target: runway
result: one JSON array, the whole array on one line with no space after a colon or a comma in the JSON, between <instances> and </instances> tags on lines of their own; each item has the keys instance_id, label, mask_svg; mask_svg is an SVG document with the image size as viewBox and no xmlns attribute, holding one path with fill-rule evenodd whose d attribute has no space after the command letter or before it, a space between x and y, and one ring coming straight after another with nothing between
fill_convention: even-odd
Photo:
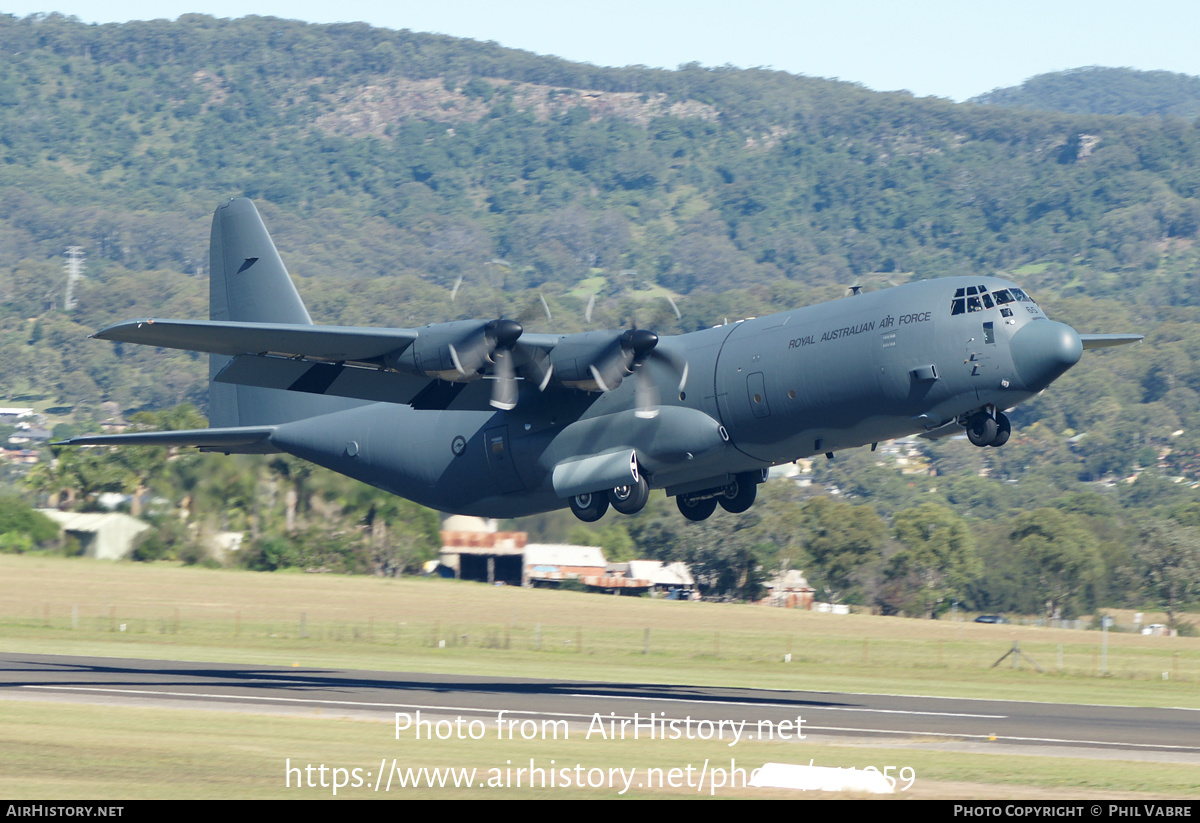
<instances>
[{"instance_id":1,"label":"runway","mask_svg":"<svg viewBox=\"0 0 1200 823\"><path fill-rule=\"evenodd\" d=\"M1062 747L1200 762L1200 710L969 699L571 681L281 667L31 654L0 653L0 697L184 708L213 708L276 712L369 715L392 723L396 713L422 712L428 718L459 716L506 723L549 720L621 728L630 733L640 721L642 735L656 728L701 737L737 735L740 740L854 738L902 742L935 741L986 742L993 747Z\"/></svg>"}]
</instances>

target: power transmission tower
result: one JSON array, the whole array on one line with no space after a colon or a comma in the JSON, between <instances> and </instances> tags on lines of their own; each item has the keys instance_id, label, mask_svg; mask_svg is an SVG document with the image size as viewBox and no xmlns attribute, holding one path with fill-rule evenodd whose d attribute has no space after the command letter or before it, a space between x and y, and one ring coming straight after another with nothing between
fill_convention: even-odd
<instances>
[{"instance_id":1,"label":"power transmission tower","mask_svg":"<svg viewBox=\"0 0 1200 823\"><path fill-rule=\"evenodd\" d=\"M77 282L83 277L84 265L83 246L71 246L67 248L64 268L68 275L64 309L70 311L75 308L74 291Z\"/></svg>"}]
</instances>

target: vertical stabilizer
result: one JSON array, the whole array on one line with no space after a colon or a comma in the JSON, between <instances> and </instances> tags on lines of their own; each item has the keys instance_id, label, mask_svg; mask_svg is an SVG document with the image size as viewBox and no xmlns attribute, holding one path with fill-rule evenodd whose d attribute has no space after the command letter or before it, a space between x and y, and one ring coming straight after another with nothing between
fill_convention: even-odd
<instances>
[{"instance_id":1,"label":"vertical stabilizer","mask_svg":"<svg viewBox=\"0 0 1200 823\"><path fill-rule=\"evenodd\" d=\"M231 200L218 207L214 214L210 244L210 320L307 324L312 321L252 201L241 198Z\"/></svg>"},{"instance_id":2,"label":"vertical stabilizer","mask_svg":"<svg viewBox=\"0 0 1200 823\"><path fill-rule=\"evenodd\" d=\"M312 325L312 321L254 205L249 199L239 198L223 203L214 213L210 243L210 320ZM210 426L217 427L261 425L286 422L340 410L358 404L335 398L210 382ZM232 358L220 355L210 355L210 381Z\"/></svg>"}]
</instances>

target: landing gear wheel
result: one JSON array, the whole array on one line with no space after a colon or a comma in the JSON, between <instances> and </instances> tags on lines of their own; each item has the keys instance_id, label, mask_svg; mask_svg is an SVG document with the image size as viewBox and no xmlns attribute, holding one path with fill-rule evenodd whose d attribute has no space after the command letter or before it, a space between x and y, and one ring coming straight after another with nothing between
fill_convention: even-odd
<instances>
[{"instance_id":1,"label":"landing gear wheel","mask_svg":"<svg viewBox=\"0 0 1200 823\"><path fill-rule=\"evenodd\" d=\"M633 484L617 487L608 492L608 497L614 509L619 513L629 515L634 514L642 510L648 501L650 492L647 482L644 477L639 474L638 478Z\"/></svg>"},{"instance_id":2,"label":"landing gear wheel","mask_svg":"<svg viewBox=\"0 0 1200 823\"><path fill-rule=\"evenodd\" d=\"M725 489L724 496L717 499L720 504L727 512L736 514L745 512L752 506L756 499L757 485L749 475L743 474L736 476L732 482Z\"/></svg>"},{"instance_id":3,"label":"landing gear wheel","mask_svg":"<svg viewBox=\"0 0 1200 823\"><path fill-rule=\"evenodd\" d=\"M998 427L996 420L983 411L974 413L969 419L966 426L968 438L973 445L983 447L990 445L997 435Z\"/></svg>"},{"instance_id":4,"label":"landing gear wheel","mask_svg":"<svg viewBox=\"0 0 1200 823\"><path fill-rule=\"evenodd\" d=\"M1002 413L997 413L996 417L997 431L996 435L991 441L989 445L993 447L999 447L1008 442L1011 432L1011 425L1007 417Z\"/></svg>"},{"instance_id":5,"label":"landing gear wheel","mask_svg":"<svg viewBox=\"0 0 1200 823\"><path fill-rule=\"evenodd\" d=\"M687 495L678 495L676 499L679 510L683 516L689 520L698 522L705 520L712 515L716 508L717 502L715 498L697 499Z\"/></svg>"},{"instance_id":6,"label":"landing gear wheel","mask_svg":"<svg viewBox=\"0 0 1200 823\"><path fill-rule=\"evenodd\" d=\"M598 520L605 514L609 507L608 495L602 493L590 493L572 496L569 502L572 513L583 522L594 522Z\"/></svg>"}]
</instances>

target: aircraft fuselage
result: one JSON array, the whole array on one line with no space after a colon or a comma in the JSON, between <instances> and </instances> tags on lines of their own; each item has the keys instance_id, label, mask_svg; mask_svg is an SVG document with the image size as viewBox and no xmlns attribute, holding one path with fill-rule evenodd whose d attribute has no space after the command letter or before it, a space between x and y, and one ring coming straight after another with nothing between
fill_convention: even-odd
<instances>
[{"instance_id":1,"label":"aircraft fuselage","mask_svg":"<svg viewBox=\"0 0 1200 823\"><path fill-rule=\"evenodd\" d=\"M1073 330L1048 320L1036 304L1027 299L951 314L957 291L1020 292L1012 283L994 278L950 278L916 283L662 339L658 347L686 356L689 377L682 391L661 396L658 416L645 420L636 415L632 380L602 394L558 387L543 393L525 384L512 411L455 410L421 411L403 405L377 403L282 425L270 440L276 447L436 509L492 517L512 517L564 507L567 503L552 485L554 467L576 455L634 452L651 485L674 494L719 487L735 476L808 457L936 429L983 407L1009 408L1035 395L1079 358L1068 337L1060 357L1030 365L1013 360L1012 341L1033 324L1044 324L1060 337ZM673 379L660 364L646 363L659 385L673 386Z\"/></svg>"}]
</instances>

